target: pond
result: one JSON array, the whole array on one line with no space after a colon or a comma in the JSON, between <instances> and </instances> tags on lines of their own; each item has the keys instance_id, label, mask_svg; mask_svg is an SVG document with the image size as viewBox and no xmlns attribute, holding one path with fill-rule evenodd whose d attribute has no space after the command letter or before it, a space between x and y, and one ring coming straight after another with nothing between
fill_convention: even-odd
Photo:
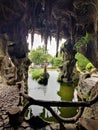
<instances>
[{"instance_id":1,"label":"pond","mask_svg":"<svg viewBox=\"0 0 98 130\"><path fill-rule=\"evenodd\" d=\"M29 74L28 83L28 95L35 99L47 100L52 101L77 101L77 92L74 86L71 85L71 86L65 84L61 84L57 82L57 78L59 73L55 70L49 70L48 72L50 76L48 82L48 84L46 86L38 84L35 80L32 80L31 74ZM38 115L45 119L46 120L51 121L53 120L54 122L54 119L50 113L50 112L43 108L44 107L37 106L33 106L33 105L30 107L30 111L32 111L33 115L37 116ZM54 109L60 116L64 117L68 118L66 117L71 117L75 115L77 110L77 108L67 107L68 108L62 107L64 108L58 107L54 107Z\"/></svg>"}]
</instances>

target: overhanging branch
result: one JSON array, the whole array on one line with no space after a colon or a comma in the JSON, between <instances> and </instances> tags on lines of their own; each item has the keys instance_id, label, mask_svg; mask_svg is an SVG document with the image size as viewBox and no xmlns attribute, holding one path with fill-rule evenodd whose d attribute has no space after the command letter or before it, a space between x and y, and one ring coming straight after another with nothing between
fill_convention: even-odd
<instances>
[{"instance_id":1,"label":"overhanging branch","mask_svg":"<svg viewBox=\"0 0 98 130\"><path fill-rule=\"evenodd\" d=\"M28 102L24 107L21 113L23 116L26 110L27 110L30 105L37 105L45 107L46 109L50 111L53 116L57 119L59 123L65 122L66 123L75 123L81 116L83 112L85 107L89 107L98 101L98 95L96 94L93 99L89 100L91 101L85 101L87 102L83 101L76 102L68 101L62 101L64 102L60 101L50 101L36 100L32 98L26 94L22 93L20 93L20 96L22 96L28 100ZM73 117L71 118L65 118L58 115L51 107L79 107L78 113Z\"/></svg>"},{"instance_id":2,"label":"overhanging branch","mask_svg":"<svg viewBox=\"0 0 98 130\"><path fill-rule=\"evenodd\" d=\"M50 106L53 107L70 107L68 106L73 107L81 107L79 106L84 107L89 107L98 101L98 95L97 94L89 101L80 101L76 102L68 101L49 101L41 100L37 100L33 98L32 98L29 96L23 93L20 93L20 95L27 99L29 101L30 105L39 105L45 107L45 106L50 107Z\"/></svg>"}]
</instances>

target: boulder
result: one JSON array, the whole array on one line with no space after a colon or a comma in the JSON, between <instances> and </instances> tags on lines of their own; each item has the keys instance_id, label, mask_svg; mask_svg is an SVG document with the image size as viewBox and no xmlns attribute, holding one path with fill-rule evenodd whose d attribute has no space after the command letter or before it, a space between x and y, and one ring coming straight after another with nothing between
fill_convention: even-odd
<instances>
[{"instance_id":1,"label":"boulder","mask_svg":"<svg viewBox=\"0 0 98 130\"><path fill-rule=\"evenodd\" d=\"M82 73L80 77L80 80L78 86L78 93L79 97L83 100L85 99L86 101L92 99L95 95L96 94L98 93L98 77L97 73L95 77L95 75L91 75L88 73ZM85 108L82 116L86 118L88 117L90 119L91 118L98 119L98 102L92 105L92 106L88 108L88 107Z\"/></svg>"}]
</instances>

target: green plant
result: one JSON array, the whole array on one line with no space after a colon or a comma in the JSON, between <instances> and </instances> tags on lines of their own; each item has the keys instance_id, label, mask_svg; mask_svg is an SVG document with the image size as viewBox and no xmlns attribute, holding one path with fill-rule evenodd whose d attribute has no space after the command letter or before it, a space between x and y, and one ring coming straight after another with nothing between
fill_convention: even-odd
<instances>
[{"instance_id":1,"label":"green plant","mask_svg":"<svg viewBox=\"0 0 98 130\"><path fill-rule=\"evenodd\" d=\"M90 100L90 95L88 94L83 95L83 98L87 100L86 101Z\"/></svg>"},{"instance_id":2,"label":"green plant","mask_svg":"<svg viewBox=\"0 0 98 130\"><path fill-rule=\"evenodd\" d=\"M90 62L87 58L80 53L77 53L75 57L77 60L77 62L76 63L78 68L82 71L86 69L86 65Z\"/></svg>"},{"instance_id":3,"label":"green plant","mask_svg":"<svg viewBox=\"0 0 98 130\"><path fill-rule=\"evenodd\" d=\"M86 66L86 70L89 71L91 71L92 67L93 69L94 67L92 63L88 63Z\"/></svg>"},{"instance_id":4,"label":"green plant","mask_svg":"<svg viewBox=\"0 0 98 130\"><path fill-rule=\"evenodd\" d=\"M54 57L53 61L53 65L54 67L58 67L58 66L62 65L62 57L60 56L58 57Z\"/></svg>"},{"instance_id":5,"label":"green plant","mask_svg":"<svg viewBox=\"0 0 98 130\"><path fill-rule=\"evenodd\" d=\"M47 85L49 77L49 76L48 72L45 73L43 69L32 69L32 73L31 71L32 75L32 78L36 80L39 84Z\"/></svg>"},{"instance_id":6,"label":"green plant","mask_svg":"<svg viewBox=\"0 0 98 130\"><path fill-rule=\"evenodd\" d=\"M42 64L46 62L51 62L52 57L47 51L46 53L44 47L39 46L36 50L31 50L29 54L29 58L31 61L32 62L36 64Z\"/></svg>"},{"instance_id":7,"label":"green plant","mask_svg":"<svg viewBox=\"0 0 98 130\"><path fill-rule=\"evenodd\" d=\"M61 75L62 77L62 73L59 73L57 80L57 82L61 82L60 83L62 82Z\"/></svg>"},{"instance_id":8,"label":"green plant","mask_svg":"<svg viewBox=\"0 0 98 130\"><path fill-rule=\"evenodd\" d=\"M74 48L78 51L76 52L80 52L80 50L82 47L87 45L90 39L90 34L88 33L86 33L86 35L82 37L76 42Z\"/></svg>"},{"instance_id":9,"label":"green plant","mask_svg":"<svg viewBox=\"0 0 98 130\"><path fill-rule=\"evenodd\" d=\"M36 80L40 78L42 75L43 77L43 69L33 69L31 70L32 78Z\"/></svg>"}]
</instances>

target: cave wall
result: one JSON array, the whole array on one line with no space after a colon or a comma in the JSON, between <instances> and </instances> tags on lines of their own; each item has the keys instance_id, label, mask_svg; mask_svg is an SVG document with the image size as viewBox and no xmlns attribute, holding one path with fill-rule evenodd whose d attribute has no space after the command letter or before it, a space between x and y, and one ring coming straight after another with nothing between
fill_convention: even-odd
<instances>
[{"instance_id":1,"label":"cave wall","mask_svg":"<svg viewBox=\"0 0 98 130\"><path fill-rule=\"evenodd\" d=\"M50 38L51 40L51 35L55 37L57 41L57 49L56 56L58 55L59 39L64 38L72 40L69 43L70 50L68 55L70 55L69 62L71 64L67 64L68 68L67 70L69 74L67 76L68 80L72 79L69 77L74 69L75 61L74 57L77 51L78 50L74 50L74 47L76 43L81 37L86 35L86 31L92 35L92 39L91 40L85 49L87 51L83 52L85 51L81 52L94 64L96 68L98 68L98 64L97 41L98 33L97 35L98 27L98 1L96 0L73 0L61 0L55 0L57 1L49 0L50 1L44 0L37 1L35 0L28 0L30 1L24 0L16 0L11 1L1 0L0 17L0 34L7 34L10 42L8 46L8 51L9 55L13 61L17 66L18 62L20 62L26 57L27 59L28 47L27 38L28 32L31 32L32 36L32 46L33 44L34 33L36 33L41 34L41 35L44 40L45 44L45 48L47 49L47 39ZM90 51L92 53L89 53L89 49ZM16 60L13 59L17 59L17 64L16 61ZM23 61L22 64L24 64ZM66 46L65 49L66 51Z\"/></svg>"}]
</instances>

